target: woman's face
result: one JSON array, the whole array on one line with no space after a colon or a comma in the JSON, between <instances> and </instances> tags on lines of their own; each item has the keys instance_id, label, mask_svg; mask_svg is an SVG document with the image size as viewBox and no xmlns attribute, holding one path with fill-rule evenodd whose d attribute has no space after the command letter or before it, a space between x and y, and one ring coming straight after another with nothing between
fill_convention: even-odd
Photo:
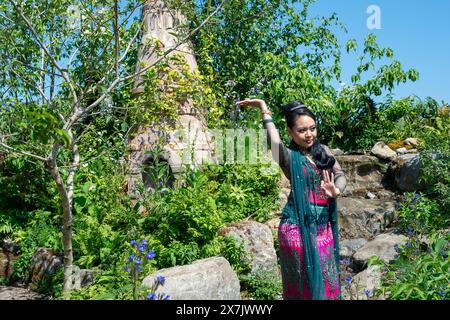
<instances>
[{"instance_id":1,"label":"woman's face","mask_svg":"<svg viewBox=\"0 0 450 320\"><path fill-rule=\"evenodd\" d=\"M305 115L301 115L296 118L293 128L288 127L288 131L290 135L296 144L300 146L302 149L306 149L310 148L313 144L314 140L317 136L316 124L313 118Z\"/></svg>"}]
</instances>

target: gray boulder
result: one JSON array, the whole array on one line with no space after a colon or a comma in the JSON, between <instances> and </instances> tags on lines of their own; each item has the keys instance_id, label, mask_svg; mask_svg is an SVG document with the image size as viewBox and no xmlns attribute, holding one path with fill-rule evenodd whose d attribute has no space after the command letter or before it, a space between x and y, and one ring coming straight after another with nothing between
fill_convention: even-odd
<instances>
[{"instance_id":1,"label":"gray boulder","mask_svg":"<svg viewBox=\"0 0 450 320\"><path fill-rule=\"evenodd\" d=\"M404 155L399 155L399 157L396 165L395 176L395 185L399 190L408 192L420 190L424 189L427 186L423 183L418 181L421 173L421 169L420 158L418 154L406 154Z\"/></svg>"},{"instance_id":2,"label":"gray boulder","mask_svg":"<svg viewBox=\"0 0 450 320\"><path fill-rule=\"evenodd\" d=\"M375 256L387 263L395 261L397 254L395 247L403 244L407 242L407 237L402 235L390 234L385 233L379 235L359 249L357 251L353 256L355 262L361 265L365 265L372 256Z\"/></svg>"},{"instance_id":3,"label":"gray boulder","mask_svg":"<svg viewBox=\"0 0 450 320\"><path fill-rule=\"evenodd\" d=\"M395 218L395 203L394 201L349 198L344 197L338 199L338 207L340 231L341 238L344 239L367 238L367 239L386 231L391 225Z\"/></svg>"},{"instance_id":4,"label":"gray boulder","mask_svg":"<svg viewBox=\"0 0 450 320\"><path fill-rule=\"evenodd\" d=\"M252 272L257 270L264 269L271 272L276 272L278 269L276 252L275 252L272 232L267 225L254 221L243 221L238 223L226 225L220 232L222 236L231 236L240 242L244 242L244 247L250 258L249 262L252 268Z\"/></svg>"},{"instance_id":5,"label":"gray boulder","mask_svg":"<svg viewBox=\"0 0 450 320\"><path fill-rule=\"evenodd\" d=\"M63 258L62 254L58 254L47 248L39 248L34 254L32 258L30 279L29 288L33 290L37 289L40 285L43 280L47 277L51 277L56 273L57 269L63 266Z\"/></svg>"},{"instance_id":6,"label":"gray boulder","mask_svg":"<svg viewBox=\"0 0 450 320\"><path fill-rule=\"evenodd\" d=\"M367 240L363 238L356 238L358 239L353 239L340 241L339 245L340 249L340 256L346 258L351 258L356 251L367 243Z\"/></svg>"},{"instance_id":7,"label":"gray boulder","mask_svg":"<svg viewBox=\"0 0 450 320\"><path fill-rule=\"evenodd\" d=\"M342 296L343 300L370 300L375 299L375 294L376 290L380 287L381 281L382 273L380 268L376 266L372 266L357 274L352 278L348 284L342 286ZM379 300L384 300L385 296L381 296L376 299Z\"/></svg>"},{"instance_id":8,"label":"gray boulder","mask_svg":"<svg viewBox=\"0 0 450 320\"><path fill-rule=\"evenodd\" d=\"M335 157L341 166L347 178L347 186L343 194L345 196L360 196L364 197L369 190L376 195L383 190L388 183L388 179L385 178L385 174L389 167L388 163L373 156L365 155L344 155Z\"/></svg>"},{"instance_id":9,"label":"gray boulder","mask_svg":"<svg viewBox=\"0 0 450 320\"><path fill-rule=\"evenodd\" d=\"M0 286L0 300L44 300L47 298L46 297L42 295L25 288L14 287Z\"/></svg>"},{"instance_id":10,"label":"gray boulder","mask_svg":"<svg viewBox=\"0 0 450 320\"><path fill-rule=\"evenodd\" d=\"M153 285L157 276L165 276L165 281L163 286L159 286L155 293L164 293L170 295L172 300L240 300L240 284L237 276L226 259L222 257L214 257L195 261L191 265L179 266L159 270L143 279L142 285L151 288Z\"/></svg>"},{"instance_id":11,"label":"gray boulder","mask_svg":"<svg viewBox=\"0 0 450 320\"><path fill-rule=\"evenodd\" d=\"M397 153L388 147L385 143L381 142L377 142L372 148L371 150L371 154L381 159L392 161L396 160L397 154Z\"/></svg>"}]
</instances>

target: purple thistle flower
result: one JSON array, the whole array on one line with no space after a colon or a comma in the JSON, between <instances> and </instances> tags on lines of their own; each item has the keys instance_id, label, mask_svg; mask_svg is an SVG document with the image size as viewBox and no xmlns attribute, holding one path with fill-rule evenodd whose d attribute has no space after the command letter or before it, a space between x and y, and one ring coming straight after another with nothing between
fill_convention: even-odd
<instances>
[{"instance_id":1,"label":"purple thistle flower","mask_svg":"<svg viewBox=\"0 0 450 320\"><path fill-rule=\"evenodd\" d=\"M157 277L156 279L159 284L164 285L165 279L165 277L163 276L157 276Z\"/></svg>"}]
</instances>

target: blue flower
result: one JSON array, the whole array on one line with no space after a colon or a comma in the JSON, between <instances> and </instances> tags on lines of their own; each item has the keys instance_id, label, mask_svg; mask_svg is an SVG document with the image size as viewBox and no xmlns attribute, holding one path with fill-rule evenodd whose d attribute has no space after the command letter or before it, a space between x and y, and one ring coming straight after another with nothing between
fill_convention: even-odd
<instances>
[{"instance_id":1,"label":"blue flower","mask_svg":"<svg viewBox=\"0 0 450 320\"><path fill-rule=\"evenodd\" d=\"M162 297L163 297L163 300L170 300L170 295L166 295L164 298L164 293Z\"/></svg>"},{"instance_id":2,"label":"blue flower","mask_svg":"<svg viewBox=\"0 0 450 320\"><path fill-rule=\"evenodd\" d=\"M144 271L144 268L141 266L139 266L138 269L140 271Z\"/></svg>"},{"instance_id":3,"label":"blue flower","mask_svg":"<svg viewBox=\"0 0 450 320\"><path fill-rule=\"evenodd\" d=\"M147 296L147 299L150 300L156 300L156 294L152 292L153 293L149 293Z\"/></svg>"},{"instance_id":4,"label":"blue flower","mask_svg":"<svg viewBox=\"0 0 450 320\"><path fill-rule=\"evenodd\" d=\"M142 245L139 246L139 251L141 252L145 252L146 248L146 246Z\"/></svg>"},{"instance_id":5,"label":"blue flower","mask_svg":"<svg viewBox=\"0 0 450 320\"><path fill-rule=\"evenodd\" d=\"M136 240L132 240L130 243L131 246L135 246L137 243L137 241Z\"/></svg>"},{"instance_id":6,"label":"blue flower","mask_svg":"<svg viewBox=\"0 0 450 320\"><path fill-rule=\"evenodd\" d=\"M154 258L156 254L155 253L153 250L151 250L147 253L146 257L148 257L146 258L150 260Z\"/></svg>"},{"instance_id":7,"label":"blue flower","mask_svg":"<svg viewBox=\"0 0 450 320\"><path fill-rule=\"evenodd\" d=\"M365 293L367 297L371 296L371 291L367 289L365 289L364 292Z\"/></svg>"},{"instance_id":8,"label":"blue flower","mask_svg":"<svg viewBox=\"0 0 450 320\"><path fill-rule=\"evenodd\" d=\"M345 277L345 282L348 283L350 283L350 279L348 276L346 279Z\"/></svg>"},{"instance_id":9,"label":"blue flower","mask_svg":"<svg viewBox=\"0 0 450 320\"><path fill-rule=\"evenodd\" d=\"M163 276L157 276L157 277L156 279L159 284L163 285L165 281L165 277Z\"/></svg>"},{"instance_id":10,"label":"blue flower","mask_svg":"<svg viewBox=\"0 0 450 320\"><path fill-rule=\"evenodd\" d=\"M136 256L133 254L134 255L130 255L128 259L130 260L128 261L130 261L134 260Z\"/></svg>"},{"instance_id":11,"label":"blue flower","mask_svg":"<svg viewBox=\"0 0 450 320\"><path fill-rule=\"evenodd\" d=\"M145 239L141 241L141 246L147 246L148 244L148 243Z\"/></svg>"},{"instance_id":12,"label":"blue flower","mask_svg":"<svg viewBox=\"0 0 450 320\"><path fill-rule=\"evenodd\" d=\"M444 300L446 300L446 294L442 291L440 291L439 294L443 299Z\"/></svg>"},{"instance_id":13,"label":"blue flower","mask_svg":"<svg viewBox=\"0 0 450 320\"><path fill-rule=\"evenodd\" d=\"M125 271L130 272L130 270L129 266L125 266L124 269Z\"/></svg>"},{"instance_id":14,"label":"blue flower","mask_svg":"<svg viewBox=\"0 0 450 320\"><path fill-rule=\"evenodd\" d=\"M141 264L141 260L140 259L136 259L134 262L135 265L140 265Z\"/></svg>"}]
</instances>

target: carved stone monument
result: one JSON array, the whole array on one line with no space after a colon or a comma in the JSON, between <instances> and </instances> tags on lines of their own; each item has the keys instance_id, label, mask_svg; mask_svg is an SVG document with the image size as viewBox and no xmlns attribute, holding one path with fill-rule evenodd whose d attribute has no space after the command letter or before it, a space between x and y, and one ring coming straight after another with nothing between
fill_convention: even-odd
<instances>
[{"instance_id":1,"label":"carved stone monument","mask_svg":"<svg viewBox=\"0 0 450 320\"><path fill-rule=\"evenodd\" d=\"M161 161L166 161L170 167L170 174L174 177L168 181L172 184L184 169L186 164L202 165L203 161L211 157L210 137L204 121L195 110L200 110L203 106L194 106L191 98L187 97L180 101L177 107L179 118L178 123L170 124L171 130L163 132L158 131L158 123L151 127L140 127L129 142L130 152L127 166L128 178L128 192L133 197L140 197L135 187L139 181L143 181L146 190L150 192L155 188L158 181L152 181L150 175L146 174L145 167L154 161L153 156L146 153L146 148L155 146L156 142L163 136L163 152ZM168 8L164 1L156 0L148 0L143 9L143 28L142 43L138 54L137 73L147 66L152 65L159 58L158 54L176 46L181 39L176 38L177 27L185 23L186 19L179 11ZM197 65L195 57L189 43L185 41L169 54L181 54L191 71L197 71ZM142 93L144 87L142 74L135 78L133 93L136 96Z\"/></svg>"}]
</instances>

